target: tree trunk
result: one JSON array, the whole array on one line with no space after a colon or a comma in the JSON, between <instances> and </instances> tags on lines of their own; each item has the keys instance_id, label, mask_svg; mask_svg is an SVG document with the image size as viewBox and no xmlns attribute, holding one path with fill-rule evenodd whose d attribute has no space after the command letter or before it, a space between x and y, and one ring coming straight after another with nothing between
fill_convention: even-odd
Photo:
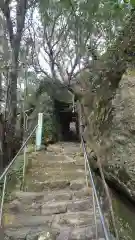
<instances>
[{"instance_id":1,"label":"tree trunk","mask_svg":"<svg viewBox=\"0 0 135 240\"><path fill-rule=\"evenodd\" d=\"M27 8L28 1L26 0L17 1L16 8L16 26L14 27L13 24L12 18L11 18L10 1L5 1L1 0L0 5L0 9L1 9L6 20L7 28L9 36L12 53L11 65L9 77L9 84L7 92L7 98L6 113L5 120L3 128L3 166L5 167L12 159L17 152L21 144L19 140L18 142L16 131L17 109L17 83L18 73L19 57L20 47L25 20L25 19ZM14 34L14 28L15 28L16 28L16 32Z\"/></svg>"},{"instance_id":2,"label":"tree trunk","mask_svg":"<svg viewBox=\"0 0 135 240\"><path fill-rule=\"evenodd\" d=\"M97 143L101 142L105 138L108 133L108 129L110 128L113 117L113 107L112 102L121 79L127 68L127 62L132 60L130 53L134 52L135 47L135 40L134 36L135 32L135 10L132 10L131 15L129 19L125 25L125 27L112 47L108 49L106 53L98 60L94 62L90 74L89 81L87 81L85 88L84 96L82 98L82 102L85 113L87 116L89 127L90 138L97 142ZM89 113L89 118L88 116Z\"/></svg>"},{"instance_id":3,"label":"tree trunk","mask_svg":"<svg viewBox=\"0 0 135 240\"><path fill-rule=\"evenodd\" d=\"M125 81L123 79L120 85L120 81L127 68L127 63L132 61L132 56L131 56L135 49L135 10L133 10L129 19L123 30L120 34L114 45L110 48L108 50L101 58L94 62L90 72L88 81L86 82L84 94L82 92L82 97L81 101L87 122L87 138L86 140L90 149L94 151L97 157L97 167L100 166L99 160L101 162L106 179L113 182L113 185L127 194L131 198L135 200L134 167L134 151L135 147L133 134L131 134L131 115L133 118L134 112L131 108L131 102L129 102L129 107L131 114L129 119L129 113L124 110L128 100L126 93L129 89L129 82L131 86L131 81ZM133 90L129 95L131 99L133 92ZM84 79L82 79L82 86L84 83ZM133 85L130 89L133 89L134 84ZM122 87L124 83L124 91ZM123 100L124 95L125 96L124 103ZM134 121L132 119L132 126Z\"/></svg>"},{"instance_id":4,"label":"tree trunk","mask_svg":"<svg viewBox=\"0 0 135 240\"><path fill-rule=\"evenodd\" d=\"M17 67L16 67L11 71L10 76L10 81L9 90L7 96L7 110L6 108L7 115L5 121L6 119L4 130L4 135L3 148L4 156L3 154L4 160L4 164L3 162L4 167L11 161L14 155L13 153L14 153L15 146L17 145L16 134L16 126L17 108Z\"/></svg>"}]
</instances>

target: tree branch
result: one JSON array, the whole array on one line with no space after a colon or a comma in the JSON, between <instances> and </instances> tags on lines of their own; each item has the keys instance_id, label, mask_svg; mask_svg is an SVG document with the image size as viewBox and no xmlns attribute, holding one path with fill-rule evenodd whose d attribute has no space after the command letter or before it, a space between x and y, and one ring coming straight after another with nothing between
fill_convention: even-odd
<instances>
[{"instance_id":1,"label":"tree branch","mask_svg":"<svg viewBox=\"0 0 135 240\"><path fill-rule=\"evenodd\" d=\"M79 61L80 57L81 56L76 56L74 63L70 72L67 71L68 78L68 82L70 86L70 84L71 80L75 69Z\"/></svg>"},{"instance_id":2,"label":"tree branch","mask_svg":"<svg viewBox=\"0 0 135 240\"><path fill-rule=\"evenodd\" d=\"M25 19L27 8L27 6L28 0L18 0L16 10L16 17L17 25L17 29L14 39L14 48L15 58L17 59L18 57L20 45L20 43L22 36L22 32L24 27Z\"/></svg>"},{"instance_id":3,"label":"tree branch","mask_svg":"<svg viewBox=\"0 0 135 240\"><path fill-rule=\"evenodd\" d=\"M13 28L13 24L11 19L9 6L10 0L7 0L7 2L6 0L4 4L4 1L0 2L0 8L2 11L6 19L8 31L9 33L10 43L13 50L14 42L14 37Z\"/></svg>"},{"instance_id":4,"label":"tree branch","mask_svg":"<svg viewBox=\"0 0 135 240\"><path fill-rule=\"evenodd\" d=\"M19 53L20 43L22 36L22 34L24 26L25 18L27 7L28 0L19 0L17 1L16 14L16 20L17 24L16 29L17 27L16 34L14 34L13 29L13 25L12 21L11 16L9 5L11 1L9 0L4 1L6 2L2 1L0 3L0 8L2 11L6 19L9 35L11 47L14 52L15 61L17 62L18 57Z\"/></svg>"}]
</instances>

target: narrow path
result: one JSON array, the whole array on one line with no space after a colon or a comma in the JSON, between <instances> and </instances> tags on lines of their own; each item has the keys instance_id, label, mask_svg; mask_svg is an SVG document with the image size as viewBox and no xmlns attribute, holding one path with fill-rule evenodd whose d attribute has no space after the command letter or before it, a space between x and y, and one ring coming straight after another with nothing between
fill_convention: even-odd
<instances>
[{"instance_id":1,"label":"narrow path","mask_svg":"<svg viewBox=\"0 0 135 240\"><path fill-rule=\"evenodd\" d=\"M5 227L6 239L19 240L55 240L53 239L62 240L95 240L95 229L92 202L92 190L90 186L86 187L85 181L84 162L84 158L79 154L81 145L73 143L60 143L49 146L47 151L43 151L32 154L32 165L26 180L27 192L14 192L14 200L9 203L4 210L10 215L10 221L7 222ZM100 223L98 220L98 228L100 239L104 239Z\"/></svg>"}]
</instances>

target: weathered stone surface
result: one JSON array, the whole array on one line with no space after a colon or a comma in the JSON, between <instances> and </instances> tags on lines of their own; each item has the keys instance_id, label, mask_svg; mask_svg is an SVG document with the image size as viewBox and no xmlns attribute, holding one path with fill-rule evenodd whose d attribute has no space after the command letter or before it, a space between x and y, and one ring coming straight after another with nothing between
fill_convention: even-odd
<instances>
[{"instance_id":1,"label":"weathered stone surface","mask_svg":"<svg viewBox=\"0 0 135 240\"><path fill-rule=\"evenodd\" d=\"M7 209L8 209L7 212L14 214L20 214L26 212L24 213L28 215L29 214L30 214L34 216L35 215L39 215L41 211L41 203L39 202L40 203L33 201L33 202L28 199L27 198L27 202L25 198L25 201L19 201L16 199L12 201L9 205Z\"/></svg>"},{"instance_id":2,"label":"weathered stone surface","mask_svg":"<svg viewBox=\"0 0 135 240\"><path fill-rule=\"evenodd\" d=\"M81 228L77 228L73 230L71 236L71 240L77 239L78 240L90 240L91 239L92 240L93 238L93 233L91 227L83 227Z\"/></svg>"},{"instance_id":3,"label":"weathered stone surface","mask_svg":"<svg viewBox=\"0 0 135 240\"><path fill-rule=\"evenodd\" d=\"M66 201L64 202L57 202L47 203L42 206L42 209L41 214L43 215L47 215L58 214L67 212L67 203Z\"/></svg>"},{"instance_id":4,"label":"weathered stone surface","mask_svg":"<svg viewBox=\"0 0 135 240\"><path fill-rule=\"evenodd\" d=\"M83 187L85 188L80 189L82 190L74 191L73 196L78 199L83 198L87 196L91 196L92 190L92 188L88 187Z\"/></svg>"},{"instance_id":5,"label":"weathered stone surface","mask_svg":"<svg viewBox=\"0 0 135 240\"><path fill-rule=\"evenodd\" d=\"M21 202L16 199L12 201L9 205L9 210L15 213L17 213L21 212L23 208L22 209Z\"/></svg>"},{"instance_id":6,"label":"weathered stone surface","mask_svg":"<svg viewBox=\"0 0 135 240\"><path fill-rule=\"evenodd\" d=\"M18 227L16 228L24 226L22 227L24 227L28 226L26 227L30 226L28 227L32 226L33 227L42 226L46 224L46 225L50 226L51 222L52 224L53 216L34 216L20 215L16 215L11 223L6 224L6 227L11 227L9 228Z\"/></svg>"},{"instance_id":7,"label":"weathered stone surface","mask_svg":"<svg viewBox=\"0 0 135 240\"><path fill-rule=\"evenodd\" d=\"M49 153L53 153L52 152L56 154L59 154L60 152L63 153L63 148L61 144L57 143L56 143L52 145L48 145L47 150Z\"/></svg>"},{"instance_id":8,"label":"weathered stone surface","mask_svg":"<svg viewBox=\"0 0 135 240\"><path fill-rule=\"evenodd\" d=\"M92 228L91 226L80 226L75 228L71 227L68 227L64 229L62 229L61 228L60 233L56 239L57 240L64 240L62 239L71 240L94 240L95 238L95 233ZM100 235L99 236L100 238Z\"/></svg>"},{"instance_id":9,"label":"weathered stone surface","mask_svg":"<svg viewBox=\"0 0 135 240\"><path fill-rule=\"evenodd\" d=\"M10 239L15 240L19 240L17 239L22 240L26 239L26 237L31 230L30 227L22 227L24 228L19 227L21 228L9 229L5 231L5 235Z\"/></svg>"},{"instance_id":10,"label":"weathered stone surface","mask_svg":"<svg viewBox=\"0 0 135 240\"><path fill-rule=\"evenodd\" d=\"M102 166L103 166L106 179L110 181L116 188L120 190L125 194L131 199L135 202L135 137L135 78L130 76L124 76L120 83L119 87L114 95L113 100L107 101L102 105L100 109L95 108L96 104L100 103L100 99L101 95L97 96L95 94L91 95L91 104L89 103L89 107L85 106L85 113L88 120L89 118L87 131L89 134L86 139L88 144L91 149L93 149L96 155L101 157ZM107 113L112 110L112 116ZM113 92L110 92L110 97L113 96ZM104 120L102 120L104 115Z\"/></svg>"},{"instance_id":11,"label":"weathered stone surface","mask_svg":"<svg viewBox=\"0 0 135 240\"><path fill-rule=\"evenodd\" d=\"M78 190L82 189L85 185L85 180L83 179L77 179L79 180L75 180L71 181L70 185L70 189L74 190Z\"/></svg>"},{"instance_id":12,"label":"weathered stone surface","mask_svg":"<svg viewBox=\"0 0 135 240\"><path fill-rule=\"evenodd\" d=\"M3 239L8 240L8 236L4 233L4 228L2 227L0 227L0 239Z\"/></svg>"},{"instance_id":13,"label":"weathered stone surface","mask_svg":"<svg viewBox=\"0 0 135 240\"><path fill-rule=\"evenodd\" d=\"M41 214L44 215L50 215L55 214L66 213L67 211L72 212L90 210L88 209L92 208L92 204L93 204L91 200L93 200L90 198L88 199L77 200L69 201L71 200L67 201L56 201L45 203L42 207Z\"/></svg>"},{"instance_id":14,"label":"weathered stone surface","mask_svg":"<svg viewBox=\"0 0 135 240\"><path fill-rule=\"evenodd\" d=\"M2 236L4 237L0 239L4 240L11 240L11 238L6 235L4 236Z\"/></svg>"},{"instance_id":15,"label":"weathered stone surface","mask_svg":"<svg viewBox=\"0 0 135 240\"><path fill-rule=\"evenodd\" d=\"M56 159L54 152L51 152L48 159L47 153L39 152L33 162L32 168L29 172L29 176L26 180L27 188L27 192L21 192L21 191L13 193L15 199L10 203L6 204L6 214L5 232L8 238L14 240L55 240L53 239L62 240L88 240L92 239L93 233L93 218L92 201L91 188L85 188L85 182L84 165L81 167L77 165L77 157L74 162L72 156L68 157L64 156L64 148L63 152L58 154ZM76 145L73 151L76 156L77 146ZM63 159L64 163L60 163L59 159ZM67 151L68 153L68 144L66 144ZM87 227L91 229L87 232ZM51 160L52 155L55 157ZM52 161L50 165L49 161ZM49 174L46 174L47 170Z\"/></svg>"},{"instance_id":16,"label":"weathered stone surface","mask_svg":"<svg viewBox=\"0 0 135 240\"><path fill-rule=\"evenodd\" d=\"M105 238L99 238L99 240L105 240Z\"/></svg>"},{"instance_id":17,"label":"weathered stone surface","mask_svg":"<svg viewBox=\"0 0 135 240\"><path fill-rule=\"evenodd\" d=\"M47 192L49 191L44 192L44 198L42 202L43 203L51 201L62 201L69 200L74 199L72 200L84 198L90 196L91 196L92 192L92 188L88 187L85 187L81 189L76 191L72 190L68 188L60 190L54 190L50 192L51 191ZM92 199L91 200L92 202Z\"/></svg>"},{"instance_id":18,"label":"weathered stone surface","mask_svg":"<svg viewBox=\"0 0 135 240\"><path fill-rule=\"evenodd\" d=\"M68 190L64 191L66 190L56 190L58 191L53 191L50 193L46 193L46 195L44 197L44 201L46 202L50 201L54 201L55 199L55 201L70 200L72 199L72 192Z\"/></svg>"},{"instance_id":19,"label":"weathered stone surface","mask_svg":"<svg viewBox=\"0 0 135 240\"><path fill-rule=\"evenodd\" d=\"M61 179L57 180L57 179L55 180L50 180L52 179L42 182L36 181L32 182L30 186L28 188L29 191L31 188L35 191L39 192L51 189L53 190L56 189L63 189L70 185L70 181L69 180Z\"/></svg>"},{"instance_id":20,"label":"weathered stone surface","mask_svg":"<svg viewBox=\"0 0 135 240\"><path fill-rule=\"evenodd\" d=\"M86 199L82 200L74 201L72 202L67 204L67 211L75 212L78 211L85 211L90 209L91 206L92 208L92 203L91 199L88 199L84 200Z\"/></svg>"},{"instance_id":21,"label":"weathered stone surface","mask_svg":"<svg viewBox=\"0 0 135 240\"><path fill-rule=\"evenodd\" d=\"M73 226L67 227L69 226L65 227L63 226L58 228L61 230L47 227L46 226L30 228L26 227L21 228L17 229L12 229L7 231L5 236L4 240L39 240L40 238L44 240L66 240L64 239L71 240L91 240L95 239L95 228L90 225L91 226L87 226L71 227ZM104 234L100 232L102 231L98 231L98 233L99 239L104 240L103 235ZM49 235L50 233L50 237Z\"/></svg>"},{"instance_id":22,"label":"weathered stone surface","mask_svg":"<svg viewBox=\"0 0 135 240\"><path fill-rule=\"evenodd\" d=\"M97 225L97 233L98 237L102 239L103 237L103 240L105 236L104 233L100 218L98 218L96 223ZM91 231L90 229L90 228L87 228L86 231L86 236L89 236L89 229L90 231L94 232L93 233L93 238L96 239L96 229L95 224L92 226L91 226ZM109 234L110 240L111 240L111 238Z\"/></svg>"},{"instance_id":23,"label":"weathered stone surface","mask_svg":"<svg viewBox=\"0 0 135 240\"><path fill-rule=\"evenodd\" d=\"M34 231L36 232L29 232L29 233L26 238L26 240L55 240L55 237L52 232L50 228L47 229L42 232Z\"/></svg>"},{"instance_id":24,"label":"weathered stone surface","mask_svg":"<svg viewBox=\"0 0 135 240\"><path fill-rule=\"evenodd\" d=\"M63 225L73 226L77 226L93 224L93 216L92 212L88 211L83 211L81 212L69 212L65 214L63 214L55 215L55 219L54 217L52 224L52 227L58 228Z\"/></svg>"},{"instance_id":25,"label":"weathered stone surface","mask_svg":"<svg viewBox=\"0 0 135 240\"><path fill-rule=\"evenodd\" d=\"M7 232L6 230L6 234L7 240L37 240L40 239L38 238L43 236L45 239L46 240L55 240L55 236L56 236L54 232L54 231L51 230L51 228L44 226L40 227L39 226L32 228L28 227L24 227L16 229L9 229ZM47 238L44 237L49 237ZM6 238L4 239L5 240L6 240ZM49 235L50 233L50 237ZM2 238L1 240L3 240Z\"/></svg>"},{"instance_id":26,"label":"weathered stone surface","mask_svg":"<svg viewBox=\"0 0 135 240\"><path fill-rule=\"evenodd\" d=\"M61 240L66 239L67 240L71 239L71 230L72 232L71 228L66 228L68 229L61 230L60 233L56 239L57 240Z\"/></svg>"},{"instance_id":27,"label":"weathered stone surface","mask_svg":"<svg viewBox=\"0 0 135 240\"><path fill-rule=\"evenodd\" d=\"M14 196L22 202L25 202L23 203L27 202L28 204L28 200L30 203L32 201L36 201L41 200L44 196L44 192L27 192L19 191L17 192L16 192L12 195Z\"/></svg>"},{"instance_id":28,"label":"weathered stone surface","mask_svg":"<svg viewBox=\"0 0 135 240\"><path fill-rule=\"evenodd\" d=\"M39 237L38 236L38 240L55 240L54 236L53 235L53 234L48 231L48 232L41 233Z\"/></svg>"},{"instance_id":29,"label":"weathered stone surface","mask_svg":"<svg viewBox=\"0 0 135 240\"><path fill-rule=\"evenodd\" d=\"M66 145L64 142L64 152L67 156L72 157L76 156L76 155L78 152L80 148L80 144L74 144L73 142L73 144L69 146L69 145L68 143L66 147Z\"/></svg>"},{"instance_id":30,"label":"weathered stone surface","mask_svg":"<svg viewBox=\"0 0 135 240\"><path fill-rule=\"evenodd\" d=\"M66 187L69 186L70 182L67 180L57 180L53 181L47 181L43 183L44 187L44 189L47 188L51 188L52 189L56 188L61 189Z\"/></svg>"}]
</instances>

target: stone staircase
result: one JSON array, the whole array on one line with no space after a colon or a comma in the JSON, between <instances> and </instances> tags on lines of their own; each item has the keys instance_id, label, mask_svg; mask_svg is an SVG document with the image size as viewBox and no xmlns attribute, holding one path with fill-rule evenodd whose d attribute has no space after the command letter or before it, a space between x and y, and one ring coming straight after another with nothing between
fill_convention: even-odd
<instances>
[{"instance_id":1,"label":"stone staircase","mask_svg":"<svg viewBox=\"0 0 135 240\"><path fill-rule=\"evenodd\" d=\"M90 186L86 188L84 166L84 157L77 154L80 150L80 144L60 143L48 147L47 151L40 151L31 155L31 167L26 177L26 185L27 187L25 192L17 191L14 192L12 201L5 205L4 214L8 214L8 220L5 224L5 239L18 240L92 240L96 239L93 209L92 202L92 190ZM99 219L97 222L99 239L104 239L101 225Z\"/></svg>"}]
</instances>

